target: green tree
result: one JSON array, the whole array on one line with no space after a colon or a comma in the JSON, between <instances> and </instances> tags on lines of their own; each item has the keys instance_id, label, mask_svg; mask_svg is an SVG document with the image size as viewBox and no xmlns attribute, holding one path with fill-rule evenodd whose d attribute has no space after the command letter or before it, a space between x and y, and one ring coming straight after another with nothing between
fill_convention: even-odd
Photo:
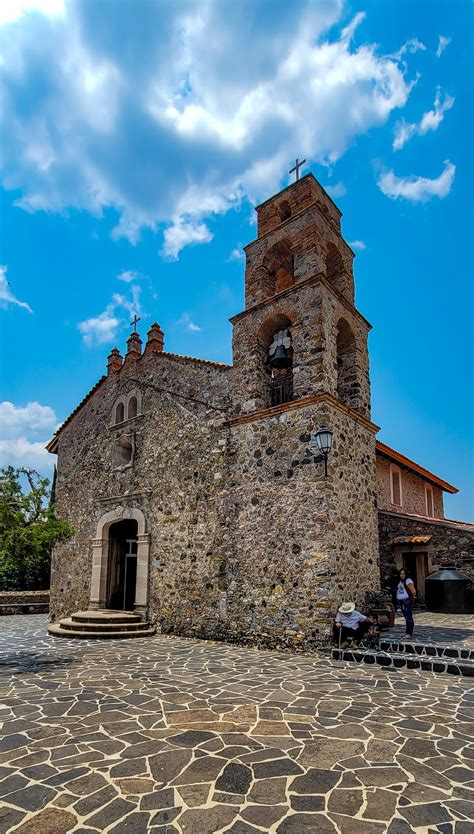
<instances>
[{"instance_id":1,"label":"green tree","mask_svg":"<svg viewBox=\"0 0 474 834\"><path fill-rule=\"evenodd\" d=\"M14 468L9 466L0 470L0 590L41 590L49 588L51 555L53 546L74 536L69 525L56 517L54 503L50 500L50 487L49 480L40 476L36 471L28 468Z\"/></svg>"}]
</instances>

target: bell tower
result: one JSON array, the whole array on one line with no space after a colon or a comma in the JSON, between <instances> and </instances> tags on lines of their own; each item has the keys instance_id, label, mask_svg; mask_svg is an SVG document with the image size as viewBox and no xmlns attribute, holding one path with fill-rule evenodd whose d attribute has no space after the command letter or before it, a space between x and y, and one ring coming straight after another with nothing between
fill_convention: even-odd
<instances>
[{"instance_id":1,"label":"bell tower","mask_svg":"<svg viewBox=\"0 0 474 834\"><path fill-rule=\"evenodd\" d=\"M237 413L256 411L324 391L366 417L370 417L370 392L368 366L367 337L370 326L354 306L353 253L341 234L341 213L312 174L308 174L257 207L258 223L257 238L246 246L245 297L246 309L231 320L234 326L233 346L234 364L238 378L238 399L234 402Z\"/></svg>"},{"instance_id":2,"label":"bell tower","mask_svg":"<svg viewBox=\"0 0 474 834\"><path fill-rule=\"evenodd\" d=\"M353 252L341 235L341 213L313 175L309 173L257 207L258 225L257 238L246 247L245 309L233 318L232 416L226 421L231 487L224 490L221 539L226 553L226 603L229 615L227 628L237 635L250 633L263 643L311 647L324 639L337 606L345 598L364 606L366 593L379 587L374 425L370 418L370 396L367 339L370 326L354 305ZM315 439L322 426L330 430L333 440L326 466Z\"/></svg>"}]
</instances>

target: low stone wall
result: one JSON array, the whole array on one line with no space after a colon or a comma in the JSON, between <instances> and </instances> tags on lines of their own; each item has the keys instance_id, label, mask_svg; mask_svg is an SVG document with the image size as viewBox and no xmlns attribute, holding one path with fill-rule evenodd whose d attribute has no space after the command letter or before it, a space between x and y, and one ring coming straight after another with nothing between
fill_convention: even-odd
<instances>
[{"instance_id":1,"label":"low stone wall","mask_svg":"<svg viewBox=\"0 0 474 834\"><path fill-rule=\"evenodd\" d=\"M48 613L49 609L49 599L50 593L48 589L41 591L22 591L0 592L0 616L4 615L26 613Z\"/></svg>"},{"instance_id":2,"label":"low stone wall","mask_svg":"<svg viewBox=\"0 0 474 834\"><path fill-rule=\"evenodd\" d=\"M445 521L423 520L389 512L379 511L379 540L382 587L388 584L390 576L395 570L394 548L391 543L393 539L399 536L406 536L427 535L432 536L429 543L432 553L432 562L438 566L453 565L474 581L474 526L469 526L454 522Z\"/></svg>"}]
</instances>

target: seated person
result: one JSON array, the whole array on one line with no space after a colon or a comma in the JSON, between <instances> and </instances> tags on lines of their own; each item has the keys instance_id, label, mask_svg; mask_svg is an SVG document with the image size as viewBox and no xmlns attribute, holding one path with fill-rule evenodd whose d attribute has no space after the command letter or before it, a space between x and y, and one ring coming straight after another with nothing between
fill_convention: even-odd
<instances>
[{"instance_id":1,"label":"seated person","mask_svg":"<svg viewBox=\"0 0 474 834\"><path fill-rule=\"evenodd\" d=\"M358 641L363 637L373 621L371 617L366 617L355 609L355 603L351 602L347 602L342 604L339 608L334 623L334 635L337 642L341 641L340 645L346 648L348 639L352 637L352 645L358 645Z\"/></svg>"}]
</instances>

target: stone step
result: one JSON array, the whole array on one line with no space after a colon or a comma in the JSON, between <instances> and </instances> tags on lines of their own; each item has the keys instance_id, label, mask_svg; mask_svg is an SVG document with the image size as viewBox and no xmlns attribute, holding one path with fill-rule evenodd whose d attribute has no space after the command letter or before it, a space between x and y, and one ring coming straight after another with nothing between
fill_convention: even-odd
<instances>
[{"instance_id":1,"label":"stone step","mask_svg":"<svg viewBox=\"0 0 474 834\"><path fill-rule=\"evenodd\" d=\"M380 649L384 651L422 656L437 657L474 660L474 648L445 646L437 644L406 641L391 640L382 638L380 641Z\"/></svg>"},{"instance_id":2,"label":"stone step","mask_svg":"<svg viewBox=\"0 0 474 834\"><path fill-rule=\"evenodd\" d=\"M468 658L458 658L421 655L404 652L399 653L387 651L376 650L348 649L332 649L332 659L354 663L377 664L383 667L395 669L401 668L418 669L443 674L462 675L468 677L474 677L474 661Z\"/></svg>"},{"instance_id":3,"label":"stone step","mask_svg":"<svg viewBox=\"0 0 474 834\"><path fill-rule=\"evenodd\" d=\"M125 639L147 637L156 634L156 628L149 623L145 623L146 628L122 631L112 631L105 629L85 631L83 630L72 630L64 627L61 622L48 625L48 631L51 635L61 637L72 639Z\"/></svg>"},{"instance_id":4,"label":"stone step","mask_svg":"<svg viewBox=\"0 0 474 834\"><path fill-rule=\"evenodd\" d=\"M119 631L141 630L146 629L149 623L141 621L124 622L104 621L97 622L75 621L72 617L61 619L59 622L63 628L73 631L83 631L87 632L102 631L106 630L110 632L114 631L121 632Z\"/></svg>"},{"instance_id":5,"label":"stone step","mask_svg":"<svg viewBox=\"0 0 474 834\"><path fill-rule=\"evenodd\" d=\"M94 611L79 611L71 614L71 618L74 622L83 623L98 623L107 625L113 623L138 623L142 621L140 615L133 612L120 611L105 609Z\"/></svg>"}]
</instances>

